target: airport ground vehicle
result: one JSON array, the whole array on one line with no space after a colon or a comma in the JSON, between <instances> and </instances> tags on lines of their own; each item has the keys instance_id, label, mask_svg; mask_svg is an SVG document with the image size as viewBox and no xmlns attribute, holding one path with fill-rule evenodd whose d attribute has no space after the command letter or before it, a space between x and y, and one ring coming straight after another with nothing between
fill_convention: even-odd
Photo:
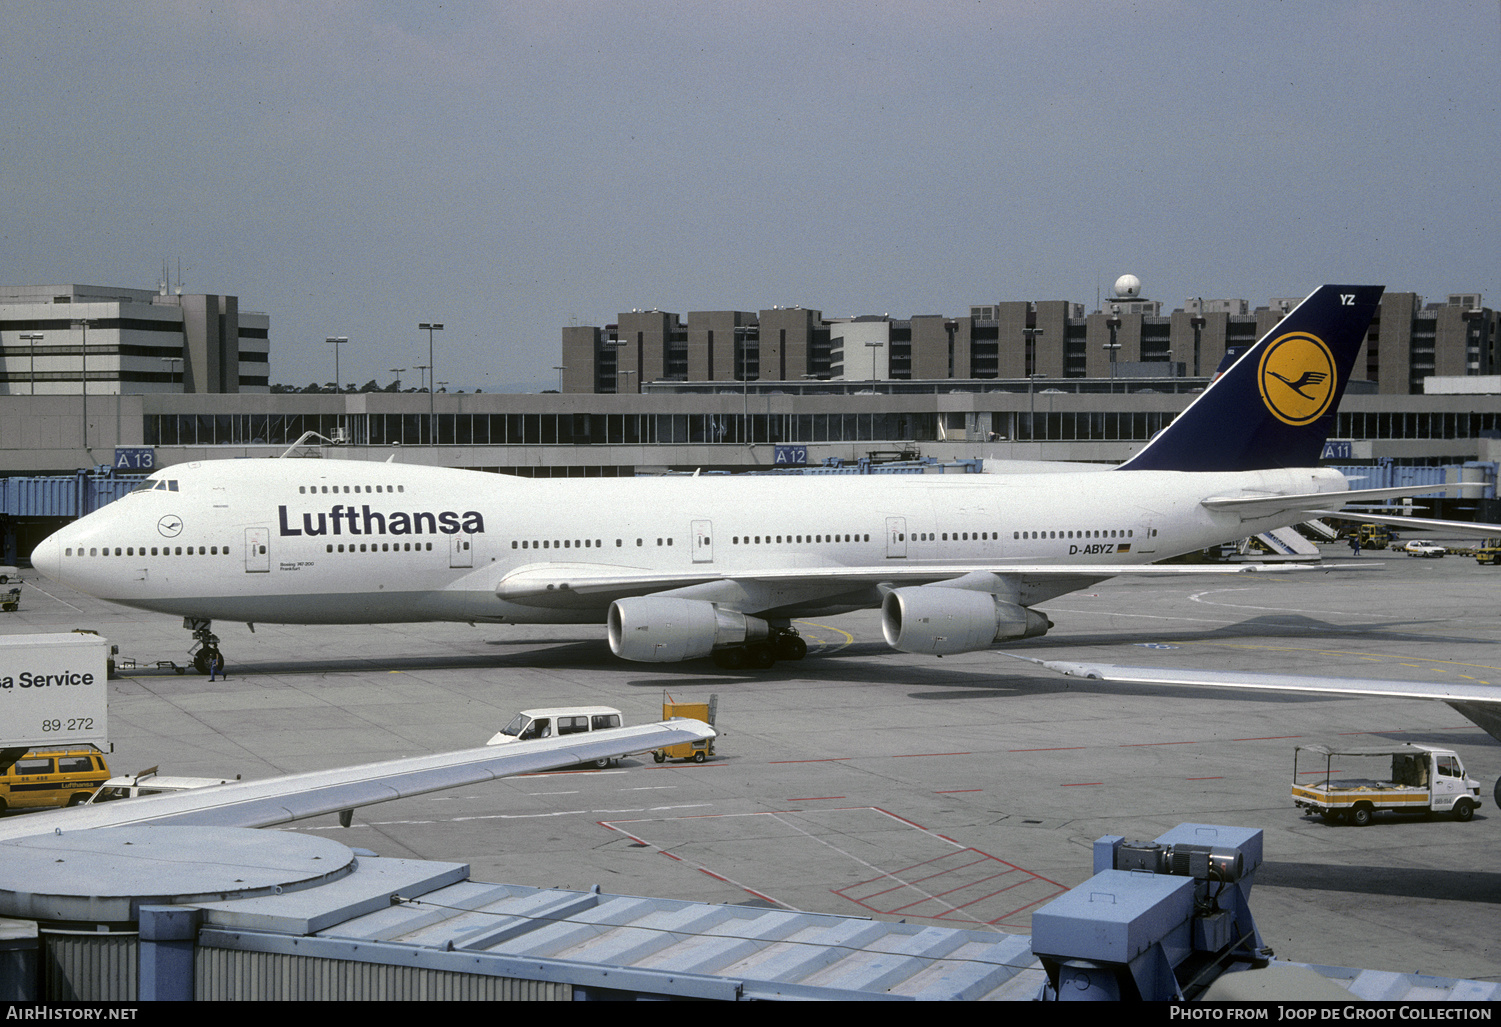
<instances>
[{"instance_id":1,"label":"airport ground vehicle","mask_svg":"<svg viewBox=\"0 0 1501 1027\"><path fill-rule=\"evenodd\" d=\"M508 725L489 739L487 745L507 744L512 742L569 735L622 727L622 715L618 709L602 706L580 706L576 707L542 708L521 711ZM618 762L612 759L598 759L593 764L602 768Z\"/></svg>"},{"instance_id":2,"label":"airport ground vehicle","mask_svg":"<svg viewBox=\"0 0 1501 1027\"><path fill-rule=\"evenodd\" d=\"M1396 538L1393 532L1385 525L1370 523L1364 523L1359 526L1357 536L1362 548L1376 550L1386 549Z\"/></svg>"},{"instance_id":3,"label":"airport ground vehicle","mask_svg":"<svg viewBox=\"0 0 1501 1027\"><path fill-rule=\"evenodd\" d=\"M1484 565L1501 566L1501 538L1487 538L1476 551L1475 556L1477 563Z\"/></svg>"},{"instance_id":4,"label":"airport ground vehicle","mask_svg":"<svg viewBox=\"0 0 1501 1027\"><path fill-rule=\"evenodd\" d=\"M694 719L713 726L717 718L718 694L712 694L707 702L674 702L664 689L663 698L663 720L675 717ZM714 754L714 738L666 747L653 752L654 762L663 763L667 758L686 760L701 763Z\"/></svg>"},{"instance_id":5,"label":"airport ground vehicle","mask_svg":"<svg viewBox=\"0 0 1501 1027\"><path fill-rule=\"evenodd\" d=\"M240 778L219 778L168 776L159 775L157 765L134 774L108 778L87 800L85 804L96 804L113 800L182 791L229 783Z\"/></svg>"},{"instance_id":6,"label":"airport ground vehicle","mask_svg":"<svg viewBox=\"0 0 1501 1027\"><path fill-rule=\"evenodd\" d=\"M29 751L0 774L0 813L10 809L46 808L77 805L87 801L92 793L111 776L104 754L92 746L39 748Z\"/></svg>"},{"instance_id":7,"label":"airport ground vehicle","mask_svg":"<svg viewBox=\"0 0 1501 1027\"><path fill-rule=\"evenodd\" d=\"M0 611L7 612L15 612L19 609L19 605L21 593L21 588L18 586L7 590L0 591Z\"/></svg>"},{"instance_id":8,"label":"airport ground vehicle","mask_svg":"<svg viewBox=\"0 0 1501 1027\"><path fill-rule=\"evenodd\" d=\"M7 584L13 581L19 582L21 579L19 570L16 566L10 565L0 565L0 584Z\"/></svg>"},{"instance_id":9,"label":"airport ground vehicle","mask_svg":"<svg viewBox=\"0 0 1501 1027\"><path fill-rule=\"evenodd\" d=\"M1447 552L1446 548L1425 540L1412 540L1402 547L1408 556L1430 558L1442 558Z\"/></svg>"},{"instance_id":10,"label":"airport ground vehicle","mask_svg":"<svg viewBox=\"0 0 1501 1027\"><path fill-rule=\"evenodd\" d=\"M1355 747L1320 745L1296 746L1292 790L1293 803L1309 815L1319 815L1329 823L1341 818L1357 826L1369 825L1377 812L1419 813L1450 812L1457 821L1468 822L1481 804L1479 782L1466 776L1461 758L1452 750L1404 743L1395 745ZM1304 754L1323 759L1323 780L1305 784L1298 779L1308 773L1309 760L1299 761ZM1386 776L1358 776L1358 772L1369 768L1376 775L1389 771ZM1340 772L1355 772L1335 778L1337 759Z\"/></svg>"}]
</instances>

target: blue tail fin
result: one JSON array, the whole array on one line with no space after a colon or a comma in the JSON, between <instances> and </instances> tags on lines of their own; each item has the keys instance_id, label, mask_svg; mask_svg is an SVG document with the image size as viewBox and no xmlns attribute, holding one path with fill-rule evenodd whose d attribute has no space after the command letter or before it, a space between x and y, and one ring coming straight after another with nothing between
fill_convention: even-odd
<instances>
[{"instance_id":1,"label":"blue tail fin","mask_svg":"<svg viewBox=\"0 0 1501 1027\"><path fill-rule=\"evenodd\" d=\"M1163 431L1118 470L1240 471L1285 467L1317 466L1323 444L1335 422L1336 410L1385 287L1325 285L1310 295L1220 376Z\"/></svg>"}]
</instances>

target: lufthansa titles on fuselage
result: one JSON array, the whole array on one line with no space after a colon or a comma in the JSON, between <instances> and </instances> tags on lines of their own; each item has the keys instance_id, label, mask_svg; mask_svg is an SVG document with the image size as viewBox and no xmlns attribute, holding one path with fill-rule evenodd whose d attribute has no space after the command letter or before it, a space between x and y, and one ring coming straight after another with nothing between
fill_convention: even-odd
<instances>
[{"instance_id":1,"label":"lufthansa titles on fuselage","mask_svg":"<svg viewBox=\"0 0 1501 1027\"><path fill-rule=\"evenodd\" d=\"M287 505L279 505L279 533L282 537L336 535L366 536L370 535L477 534L484 532L483 516L478 512L427 511L382 513L365 504L360 508L336 504L327 512L302 512L300 527L293 526Z\"/></svg>"}]
</instances>

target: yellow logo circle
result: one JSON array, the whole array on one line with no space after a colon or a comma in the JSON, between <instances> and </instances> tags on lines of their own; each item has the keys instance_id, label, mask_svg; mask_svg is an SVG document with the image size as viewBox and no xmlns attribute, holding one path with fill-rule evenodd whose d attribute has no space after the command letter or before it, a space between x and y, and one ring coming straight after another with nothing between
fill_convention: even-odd
<instances>
[{"instance_id":1,"label":"yellow logo circle","mask_svg":"<svg viewBox=\"0 0 1501 1027\"><path fill-rule=\"evenodd\" d=\"M1269 345L1260 362L1259 387L1265 405L1272 414L1287 425L1301 426L1313 422L1326 412L1334 396L1337 380L1335 365L1331 352L1319 338L1308 333L1296 332L1281 336Z\"/></svg>"}]
</instances>

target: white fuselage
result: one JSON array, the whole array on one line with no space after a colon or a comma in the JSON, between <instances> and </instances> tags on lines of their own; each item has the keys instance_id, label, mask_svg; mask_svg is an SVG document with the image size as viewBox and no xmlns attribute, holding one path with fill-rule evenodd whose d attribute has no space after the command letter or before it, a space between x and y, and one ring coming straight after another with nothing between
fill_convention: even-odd
<instances>
[{"instance_id":1,"label":"white fuselage","mask_svg":"<svg viewBox=\"0 0 1501 1027\"><path fill-rule=\"evenodd\" d=\"M1338 472L1311 468L1224 473L1090 470L1041 474L538 479L400 464L326 460L207 461L174 466L153 475L146 487L62 529L37 546L32 563L47 576L86 593L130 606L204 619L316 624L441 620L551 623L604 621L611 596L658 591L665 583L582 596L532 598L505 582L574 574L720 582L796 570L800 583L772 604L801 615L879 605L875 584L884 568L931 567L933 581L979 568L1004 572L1007 565L1134 566L1281 526L1287 516L1247 520L1200 506L1209 497L1343 491L1348 486ZM818 568L870 570L866 582L835 574L820 582ZM741 603L749 613L771 600Z\"/></svg>"}]
</instances>

